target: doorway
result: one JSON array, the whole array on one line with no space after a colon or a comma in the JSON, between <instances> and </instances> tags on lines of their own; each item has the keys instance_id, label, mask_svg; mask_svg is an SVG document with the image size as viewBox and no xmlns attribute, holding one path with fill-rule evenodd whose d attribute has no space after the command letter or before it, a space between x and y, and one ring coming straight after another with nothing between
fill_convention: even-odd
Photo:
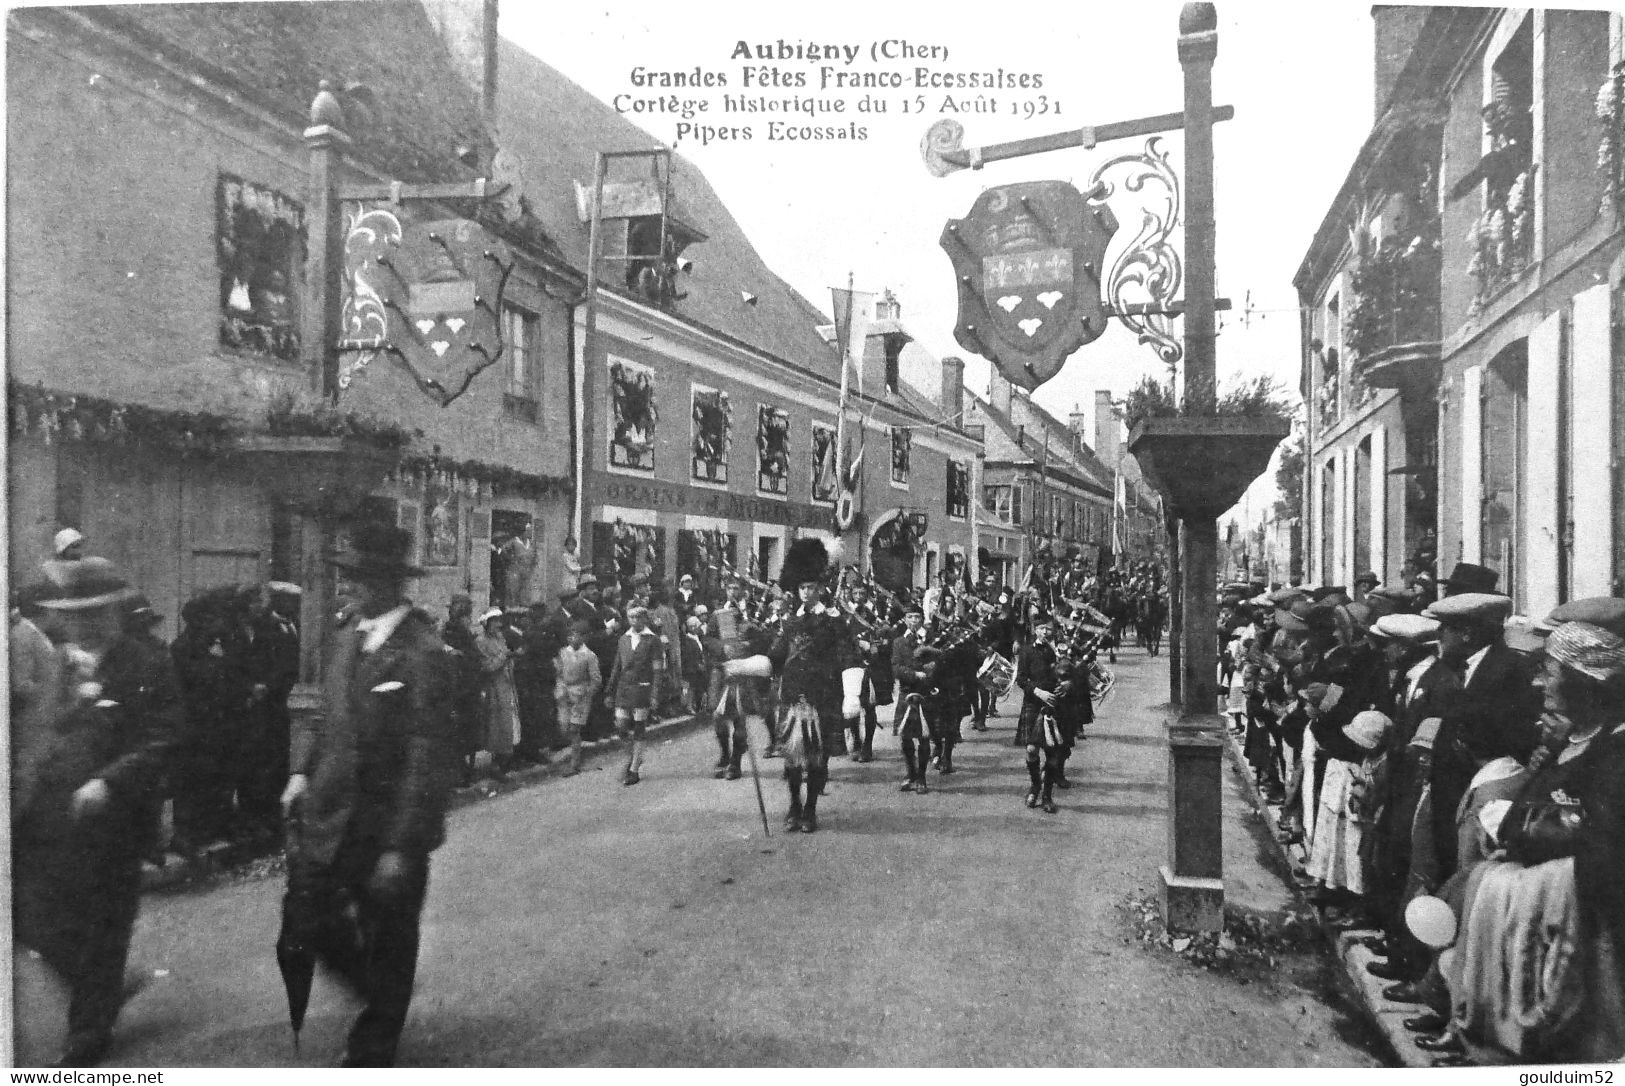
<instances>
[{"instance_id":1,"label":"doorway","mask_svg":"<svg viewBox=\"0 0 1625 1086\"><path fill-rule=\"evenodd\" d=\"M534 566L534 548L527 535L532 519L528 513L500 509L492 511L490 550L490 601L492 606L505 608L521 606L526 602L524 598L525 582Z\"/></svg>"}]
</instances>

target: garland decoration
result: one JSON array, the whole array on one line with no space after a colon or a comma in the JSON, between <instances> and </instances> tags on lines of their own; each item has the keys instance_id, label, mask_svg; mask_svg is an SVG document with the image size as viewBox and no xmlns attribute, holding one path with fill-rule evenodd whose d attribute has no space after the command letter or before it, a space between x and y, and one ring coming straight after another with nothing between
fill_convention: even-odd
<instances>
[{"instance_id":1,"label":"garland decoration","mask_svg":"<svg viewBox=\"0 0 1625 1086\"><path fill-rule=\"evenodd\" d=\"M28 385L8 381L9 415L13 437L36 436L48 445L60 440L123 444L149 444L178 450L185 454L221 452L236 435L237 425L232 418L207 412L155 408L133 404L123 404L93 396L52 391L39 383Z\"/></svg>"}]
</instances>

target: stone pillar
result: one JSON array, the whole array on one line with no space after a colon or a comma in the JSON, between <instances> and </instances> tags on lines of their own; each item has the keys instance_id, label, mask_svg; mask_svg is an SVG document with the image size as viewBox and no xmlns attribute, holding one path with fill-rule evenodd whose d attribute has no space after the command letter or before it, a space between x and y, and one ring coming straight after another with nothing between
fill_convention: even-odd
<instances>
[{"instance_id":1,"label":"stone pillar","mask_svg":"<svg viewBox=\"0 0 1625 1086\"><path fill-rule=\"evenodd\" d=\"M1171 931L1218 931L1223 926L1222 794L1222 742L1216 700L1217 635L1216 618L1217 523L1211 516L1196 514L1181 518L1179 537L1181 640L1177 671L1179 687L1170 710L1169 755L1169 863L1161 869L1163 921ZM1214 319L1214 231L1211 71L1217 53L1216 12L1211 3L1186 3L1179 18L1178 56L1184 73L1185 185L1185 285L1184 394L1187 415L1211 415L1216 398Z\"/></svg>"},{"instance_id":2,"label":"stone pillar","mask_svg":"<svg viewBox=\"0 0 1625 1086\"><path fill-rule=\"evenodd\" d=\"M1168 860L1159 870L1163 919L1168 929L1189 932L1222 930L1223 921L1222 817L1215 817L1222 809L1222 739L1209 730L1174 722L1169 725L1169 806Z\"/></svg>"},{"instance_id":3,"label":"stone pillar","mask_svg":"<svg viewBox=\"0 0 1625 1086\"><path fill-rule=\"evenodd\" d=\"M309 232L306 274L308 295L302 318L302 358L312 390L322 397L337 398L339 357L336 348L340 323L343 235L341 211L337 194L338 169L350 140L342 129L344 114L329 82L323 80L309 110L311 125L302 133L308 154L307 228ZM294 721L321 711L320 682L326 631L334 609L333 579L325 561L334 548L335 529L333 519L316 494L312 504L301 504L301 552L300 675L288 702Z\"/></svg>"},{"instance_id":4,"label":"stone pillar","mask_svg":"<svg viewBox=\"0 0 1625 1086\"><path fill-rule=\"evenodd\" d=\"M1216 590L1218 534L1216 521L1207 519L1186 519L1180 526L1183 642L1180 703L1187 716L1210 715L1217 713L1217 613Z\"/></svg>"}]
</instances>

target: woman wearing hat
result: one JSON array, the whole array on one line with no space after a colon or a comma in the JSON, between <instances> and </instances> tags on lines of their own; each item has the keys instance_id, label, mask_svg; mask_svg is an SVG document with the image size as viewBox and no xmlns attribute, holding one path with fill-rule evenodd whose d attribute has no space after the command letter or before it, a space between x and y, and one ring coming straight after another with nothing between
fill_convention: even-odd
<instances>
[{"instance_id":1,"label":"woman wearing hat","mask_svg":"<svg viewBox=\"0 0 1625 1086\"><path fill-rule=\"evenodd\" d=\"M1487 804L1476 821L1498 851L1488 860L1459 874L1440 894L1457 907L1459 921L1454 949L1440 958L1452 994L1450 1033L1423 1046L1435 1051L1468 1053L1481 1062L1614 1060L1625 1054L1625 894L1620 891L1620 864L1625 852L1625 636L1602 627L1575 620L1559 626L1548 638L1543 678L1545 725L1555 753L1524 779L1513 801Z\"/></svg>"},{"instance_id":2,"label":"woman wearing hat","mask_svg":"<svg viewBox=\"0 0 1625 1086\"><path fill-rule=\"evenodd\" d=\"M494 768L499 774L505 772L512 760L514 747L519 734L519 719L513 660L516 654L509 646L504 630L504 611L493 606L480 616L480 632L476 639L482 680L484 721L484 748L492 753Z\"/></svg>"}]
</instances>

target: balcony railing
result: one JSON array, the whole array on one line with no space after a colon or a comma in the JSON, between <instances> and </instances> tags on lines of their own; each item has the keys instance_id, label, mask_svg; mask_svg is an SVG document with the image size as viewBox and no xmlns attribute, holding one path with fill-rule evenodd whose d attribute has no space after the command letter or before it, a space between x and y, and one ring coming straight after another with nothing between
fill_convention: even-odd
<instances>
[{"instance_id":1,"label":"balcony railing","mask_svg":"<svg viewBox=\"0 0 1625 1086\"><path fill-rule=\"evenodd\" d=\"M1352 375L1363 390L1405 387L1416 376L1436 378L1440 337L1439 291L1440 287L1440 249L1435 231L1426 231L1408 238L1388 238L1362 261L1351 282L1357 295L1345 331L1345 343L1352 361ZM1419 363L1425 372L1413 373ZM1431 360L1434 368L1426 371L1426 363Z\"/></svg>"}]
</instances>

